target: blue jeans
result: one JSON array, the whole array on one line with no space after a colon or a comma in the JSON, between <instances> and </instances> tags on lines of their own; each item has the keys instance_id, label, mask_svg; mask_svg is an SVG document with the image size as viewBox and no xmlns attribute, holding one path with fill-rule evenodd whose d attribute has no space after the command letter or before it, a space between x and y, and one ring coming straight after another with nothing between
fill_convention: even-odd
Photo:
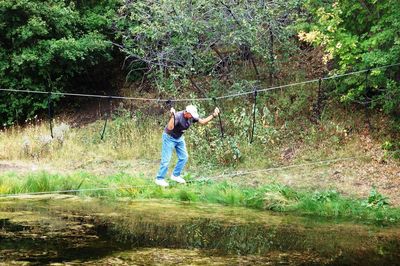
<instances>
[{"instance_id":1,"label":"blue jeans","mask_svg":"<svg viewBox=\"0 0 400 266\"><path fill-rule=\"evenodd\" d=\"M164 179L166 174L168 170L168 166L170 162L174 148L176 150L178 161L173 172L173 176L180 176L181 172L183 169L188 159L188 155L184 138L182 135L179 139L176 139L164 132L162 135L162 148L160 168L157 175L157 179Z\"/></svg>"}]
</instances>

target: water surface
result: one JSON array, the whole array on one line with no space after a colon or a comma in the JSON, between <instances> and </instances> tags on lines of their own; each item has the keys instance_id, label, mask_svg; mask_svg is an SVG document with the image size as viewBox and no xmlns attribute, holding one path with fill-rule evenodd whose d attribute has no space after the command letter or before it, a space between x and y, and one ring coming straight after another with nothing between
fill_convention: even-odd
<instances>
[{"instance_id":1,"label":"water surface","mask_svg":"<svg viewBox=\"0 0 400 266\"><path fill-rule=\"evenodd\" d=\"M1 199L0 204L0 260L3 265L202 265L360 265L398 265L400 261L400 226L385 227L359 224L350 222L327 220L209 204L184 203L166 200L126 200L115 202L103 200L62 195L49 195L14 199Z\"/></svg>"}]
</instances>

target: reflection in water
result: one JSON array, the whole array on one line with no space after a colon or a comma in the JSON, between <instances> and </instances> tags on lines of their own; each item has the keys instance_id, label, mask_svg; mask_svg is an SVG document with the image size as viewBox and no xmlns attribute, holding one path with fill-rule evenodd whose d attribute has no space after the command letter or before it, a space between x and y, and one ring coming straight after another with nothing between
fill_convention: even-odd
<instances>
[{"instance_id":1,"label":"reflection in water","mask_svg":"<svg viewBox=\"0 0 400 266\"><path fill-rule=\"evenodd\" d=\"M344 222L338 223L288 215L282 215L261 211L204 204L193 204L154 200L138 201L129 201L107 204L99 200L78 198L73 196L47 196L12 200L1 200L0 205L0 260L7 265L28 263L32 265L52 264L85 265L235 265L277 265L396 265L400 260L400 227L382 228Z\"/></svg>"}]
</instances>

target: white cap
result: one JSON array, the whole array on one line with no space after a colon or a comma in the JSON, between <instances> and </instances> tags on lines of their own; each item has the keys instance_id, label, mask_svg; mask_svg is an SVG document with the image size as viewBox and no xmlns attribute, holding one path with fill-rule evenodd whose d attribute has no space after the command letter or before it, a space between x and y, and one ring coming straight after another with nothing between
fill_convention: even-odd
<instances>
[{"instance_id":1,"label":"white cap","mask_svg":"<svg viewBox=\"0 0 400 266\"><path fill-rule=\"evenodd\" d=\"M199 117L197 110L197 108L193 105L187 105L185 111L186 109L186 112L190 113L194 119L198 119Z\"/></svg>"}]
</instances>

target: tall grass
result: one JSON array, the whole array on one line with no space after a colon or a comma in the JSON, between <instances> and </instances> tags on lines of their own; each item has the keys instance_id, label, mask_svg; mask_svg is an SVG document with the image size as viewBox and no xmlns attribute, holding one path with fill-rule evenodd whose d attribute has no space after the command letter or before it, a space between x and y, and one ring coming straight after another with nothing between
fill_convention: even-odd
<instances>
[{"instance_id":1,"label":"tall grass","mask_svg":"<svg viewBox=\"0 0 400 266\"><path fill-rule=\"evenodd\" d=\"M111 188L107 190L87 191L74 192L74 194L118 200L122 198L139 199L170 199L188 202L203 202L281 212L287 212L324 217L351 219L369 222L384 223L400 223L400 208L392 208L387 205L384 198L374 189L368 199L353 199L344 197L337 192L332 190L315 192L297 191L288 186L277 183L257 187L241 186L228 181L220 182L209 180L193 180L188 186L175 184L166 189L155 185L151 180L122 173L104 177L86 173L76 173L68 175L52 174L41 172L24 175L8 174L0 175L0 186L1 194L38 192L77 189Z\"/></svg>"},{"instance_id":2,"label":"tall grass","mask_svg":"<svg viewBox=\"0 0 400 266\"><path fill-rule=\"evenodd\" d=\"M280 107L290 106L289 94L281 99L271 107L269 98L261 100L257 111L254 143L249 144L249 134L252 128L252 110L244 105L237 107L240 103L233 101L229 103L223 116L224 127L226 138L221 140L217 120L206 126L195 125L185 134L189 153L189 168L201 166L206 169L226 167L255 168L278 165L287 160L301 161L319 160L325 158L343 157L360 154L360 148L363 144L356 134L350 136L346 122L354 117L335 121L330 117L317 125L312 124L306 116L296 116L295 114L305 108L304 103L300 106L292 106L292 110L280 111ZM132 160L159 161L161 146L161 136L165 120L163 116L156 117L131 114L126 111L121 111L118 116L114 116L112 120L108 122L103 141L100 137L105 122L101 120L86 126L71 128L59 139L51 139L48 123L38 123L28 124L24 127L13 127L5 129L0 132L0 160L22 160L48 162L73 165L75 169L88 164L107 161ZM201 111L205 117L209 112L209 107L198 105ZM64 122L55 120L55 131ZM296 151L287 158L284 153L289 150Z\"/></svg>"},{"instance_id":3,"label":"tall grass","mask_svg":"<svg viewBox=\"0 0 400 266\"><path fill-rule=\"evenodd\" d=\"M159 149L161 142L161 135L162 129L154 123L147 126L146 128L138 127L139 123L125 117L119 117L108 123L103 141L100 137L104 121L98 121L82 128L70 128L64 135L62 139L51 139L49 127L45 122L37 125L28 125L23 128L19 127L15 127L3 130L0 134L0 159L7 160L60 161L71 161L81 164L92 161L101 160L152 159L159 156ZM63 122L59 121L55 121L55 131Z\"/></svg>"}]
</instances>

